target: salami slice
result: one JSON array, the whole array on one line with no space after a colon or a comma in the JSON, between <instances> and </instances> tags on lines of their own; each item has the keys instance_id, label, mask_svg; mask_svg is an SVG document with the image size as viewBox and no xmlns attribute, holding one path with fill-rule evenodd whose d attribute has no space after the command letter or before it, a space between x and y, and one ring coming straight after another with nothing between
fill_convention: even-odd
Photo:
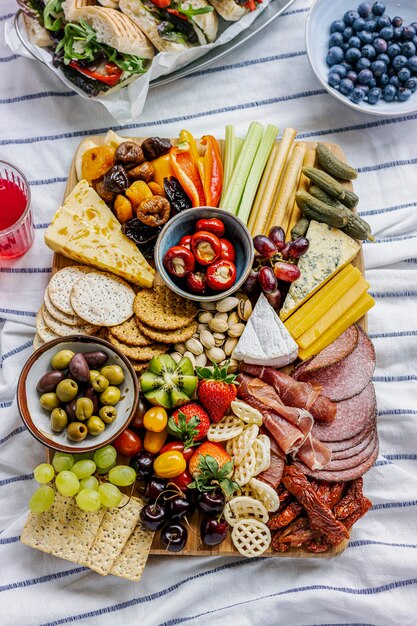
<instances>
[{"instance_id":1,"label":"salami slice","mask_svg":"<svg viewBox=\"0 0 417 626\"><path fill-rule=\"evenodd\" d=\"M375 419L367 425L364 429L356 435L348 439L337 441L328 442L330 449L334 452L347 450L359 444L374 430L376 421Z\"/></svg>"},{"instance_id":2,"label":"salami slice","mask_svg":"<svg viewBox=\"0 0 417 626\"><path fill-rule=\"evenodd\" d=\"M376 359L373 345L367 334L358 326L358 342L356 347L352 353L341 361L334 365L307 373L303 371L303 381L320 384L322 388L322 393L328 397L333 401L340 401L348 399L358 394L364 389L371 379L375 368L375 363Z\"/></svg>"},{"instance_id":3,"label":"salami slice","mask_svg":"<svg viewBox=\"0 0 417 626\"><path fill-rule=\"evenodd\" d=\"M346 439L350 439L365 429L369 424L374 422L376 406L376 400L374 387L371 381L362 391L362 392L352 398L337 403L337 407L336 416L333 422L327 423L325 422L315 423L311 433L321 441L325 442L338 441Z\"/></svg>"},{"instance_id":4,"label":"salami slice","mask_svg":"<svg viewBox=\"0 0 417 626\"><path fill-rule=\"evenodd\" d=\"M376 442L378 437L375 430L367 445L362 451L353 456L342 459L332 459L324 469L328 471L336 472L357 467L366 461L373 451Z\"/></svg>"},{"instance_id":5,"label":"salami slice","mask_svg":"<svg viewBox=\"0 0 417 626\"><path fill-rule=\"evenodd\" d=\"M344 450L336 451L332 451L332 461L340 459L344 459L352 457L358 454L368 446L374 435L376 429L372 429L369 433L363 440L356 445L351 447Z\"/></svg>"},{"instance_id":6,"label":"salami slice","mask_svg":"<svg viewBox=\"0 0 417 626\"><path fill-rule=\"evenodd\" d=\"M355 349L358 343L359 335L358 326L353 324L332 343L320 352L304 367L304 362L299 367L299 372L297 367L291 375L298 380L303 380L312 373L338 363L350 355Z\"/></svg>"}]
</instances>

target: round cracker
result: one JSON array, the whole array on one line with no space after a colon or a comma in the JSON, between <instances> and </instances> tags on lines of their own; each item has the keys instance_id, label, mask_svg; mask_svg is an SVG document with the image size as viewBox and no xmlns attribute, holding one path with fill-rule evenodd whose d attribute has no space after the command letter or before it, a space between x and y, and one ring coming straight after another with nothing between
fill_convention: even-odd
<instances>
[{"instance_id":1,"label":"round cracker","mask_svg":"<svg viewBox=\"0 0 417 626\"><path fill-rule=\"evenodd\" d=\"M48 288L46 288L44 295L44 306L46 311L56 320L69 326L76 326L82 324L83 320L77 316L73 315L69 315L59 310L53 303L50 298Z\"/></svg>"},{"instance_id":2,"label":"round cracker","mask_svg":"<svg viewBox=\"0 0 417 626\"><path fill-rule=\"evenodd\" d=\"M153 344L153 339L141 332L141 331L136 323L134 315L128 320L117 326L111 327L109 331L111 335L121 342L130 345L139 347L143 347Z\"/></svg>"},{"instance_id":3,"label":"round cracker","mask_svg":"<svg viewBox=\"0 0 417 626\"><path fill-rule=\"evenodd\" d=\"M134 370L138 375L147 369L149 364L149 361L140 361L132 359L130 359L130 362Z\"/></svg>"},{"instance_id":4,"label":"round cracker","mask_svg":"<svg viewBox=\"0 0 417 626\"><path fill-rule=\"evenodd\" d=\"M194 320L189 324L183 328L171 331L163 331L155 329L145 324L138 318L136 318L136 324L141 332L152 340L155 341L168 344L172 344L184 342L191 338L197 330L198 322Z\"/></svg>"},{"instance_id":5,"label":"round cracker","mask_svg":"<svg viewBox=\"0 0 417 626\"><path fill-rule=\"evenodd\" d=\"M38 333L36 333L33 340L33 345L34 351L35 351L45 343L41 338Z\"/></svg>"},{"instance_id":6,"label":"round cracker","mask_svg":"<svg viewBox=\"0 0 417 626\"><path fill-rule=\"evenodd\" d=\"M133 316L133 304L136 294L127 282L107 272L97 272L93 271L82 276L73 286L71 292L71 303L74 310L82 319L91 324L108 327L119 325Z\"/></svg>"},{"instance_id":7,"label":"round cracker","mask_svg":"<svg viewBox=\"0 0 417 626\"><path fill-rule=\"evenodd\" d=\"M54 318L48 311L44 306L43 313L44 320L46 324L53 332L62 337L68 336L72 334L81 334L90 335L97 331L99 327L88 324L82 324L75 326L70 326L59 321Z\"/></svg>"},{"instance_id":8,"label":"round cracker","mask_svg":"<svg viewBox=\"0 0 417 626\"><path fill-rule=\"evenodd\" d=\"M176 330L189 325L196 316L198 310L195 304L191 301L183 298L169 289L169 288L163 285L150 289L139 291L135 298L134 307L135 314L139 319L142 322L153 328L161 330Z\"/></svg>"},{"instance_id":9,"label":"round cracker","mask_svg":"<svg viewBox=\"0 0 417 626\"><path fill-rule=\"evenodd\" d=\"M70 296L72 288L76 281L86 274L92 271L92 268L85 266L74 265L72 266L68 266L58 271L52 276L48 286L48 292L51 300L55 307L68 315L75 315L70 299Z\"/></svg>"},{"instance_id":10,"label":"round cracker","mask_svg":"<svg viewBox=\"0 0 417 626\"><path fill-rule=\"evenodd\" d=\"M138 361L149 361L153 357L166 353L168 350L168 345L155 343L148 346L142 347L130 346L119 341L109 333L108 337L108 341L130 359Z\"/></svg>"},{"instance_id":11,"label":"round cracker","mask_svg":"<svg viewBox=\"0 0 417 626\"><path fill-rule=\"evenodd\" d=\"M37 334L43 342L47 342L60 337L50 329L45 322L43 312L45 307L42 305L38 312L36 319L36 328Z\"/></svg>"}]
</instances>

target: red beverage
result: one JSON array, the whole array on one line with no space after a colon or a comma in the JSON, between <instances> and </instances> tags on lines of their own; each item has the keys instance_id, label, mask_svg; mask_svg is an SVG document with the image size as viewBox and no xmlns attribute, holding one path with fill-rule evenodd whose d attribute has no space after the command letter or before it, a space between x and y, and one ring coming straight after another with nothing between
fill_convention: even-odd
<instances>
[{"instance_id":1,"label":"red beverage","mask_svg":"<svg viewBox=\"0 0 417 626\"><path fill-rule=\"evenodd\" d=\"M0 258L9 259L15 258L24 254L32 244L34 236L32 214L30 208L30 190L27 181L21 172L14 167L7 163L0 161Z\"/></svg>"}]
</instances>

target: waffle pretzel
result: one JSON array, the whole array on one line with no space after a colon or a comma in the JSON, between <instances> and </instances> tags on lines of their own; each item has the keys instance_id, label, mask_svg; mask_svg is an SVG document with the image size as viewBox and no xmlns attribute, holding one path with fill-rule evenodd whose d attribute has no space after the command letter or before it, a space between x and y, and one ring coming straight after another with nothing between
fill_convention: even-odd
<instances>
[{"instance_id":1,"label":"waffle pretzel","mask_svg":"<svg viewBox=\"0 0 417 626\"><path fill-rule=\"evenodd\" d=\"M270 438L266 435L258 435L253 444L252 448L254 451L256 459L256 463L254 472L253 476L256 476L269 468L271 460L270 459Z\"/></svg>"},{"instance_id":2,"label":"waffle pretzel","mask_svg":"<svg viewBox=\"0 0 417 626\"><path fill-rule=\"evenodd\" d=\"M249 450L252 446L259 432L258 425L252 424L245 427L239 436L229 440L226 444L226 451L233 457L235 466L240 464Z\"/></svg>"},{"instance_id":3,"label":"waffle pretzel","mask_svg":"<svg viewBox=\"0 0 417 626\"><path fill-rule=\"evenodd\" d=\"M268 512L274 512L278 510L280 503L279 498L276 491L272 487L266 483L256 478L250 478L249 484L251 491L251 495L263 503Z\"/></svg>"},{"instance_id":4,"label":"waffle pretzel","mask_svg":"<svg viewBox=\"0 0 417 626\"><path fill-rule=\"evenodd\" d=\"M233 528L231 535L232 540L235 547L243 556L250 557L260 556L262 554L269 548L271 541L271 534L269 528L262 522L256 519L241 519Z\"/></svg>"},{"instance_id":5,"label":"waffle pretzel","mask_svg":"<svg viewBox=\"0 0 417 626\"><path fill-rule=\"evenodd\" d=\"M209 441L218 442L226 441L239 436L242 432L244 428L244 423L234 415L226 415L219 423L212 423L207 434L207 438Z\"/></svg>"},{"instance_id":6,"label":"waffle pretzel","mask_svg":"<svg viewBox=\"0 0 417 626\"><path fill-rule=\"evenodd\" d=\"M255 471L257 458L253 447L250 447L248 451L240 464L235 467L233 478L240 486L247 484L251 478L255 475L254 473Z\"/></svg>"},{"instance_id":7,"label":"waffle pretzel","mask_svg":"<svg viewBox=\"0 0 417 626\"><path fill-rule=\"evenodd\" d=\"M237 496L227 503L224 509L223 514L226 520L230 526L234 526L242 519L256 519L265 523L268 521L269 517L268 513L264 505L259 501L253 498L245 496Z\"/></svg>"},{"instance_id":8,"label":"waffle pretzel","mask_svg":"<svg viewBox=\"0 0 417 626\"><path fill-rule=\"evenodd\" d=\"M263 422L262 414L256 409L252 407L248 404L240 400L234 400L231 404L231 408L234 414L239 418L245 422L249 424L256 424L257 426L261 426Z\"/></svg>"}]
</instances>

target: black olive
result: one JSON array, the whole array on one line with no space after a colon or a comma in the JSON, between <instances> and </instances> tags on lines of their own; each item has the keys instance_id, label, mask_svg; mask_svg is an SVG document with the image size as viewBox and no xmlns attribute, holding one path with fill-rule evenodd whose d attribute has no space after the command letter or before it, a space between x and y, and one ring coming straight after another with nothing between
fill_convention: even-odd
<instances>
[{"instance_id":1,"label":"black olive","mask_svg":"<svg viewBox=\"0 0 417 626\"><path fill-rule=\"evenodd\" d=\"M108 191L113 193L118 194L122 192L128 188L129 184L128 178L125 169L120 165L115 165L104 175L103 180L103 187Z\"/></svg>"},{"instance_id":2,"label":"black olive","mask_svg":"<svg viewBox=\"0 0 417 626\"><path fill-rule=\"evenodd\" d=\"M154 137L150 137L142 142L141 146L144 155L147 161L150 161L158 158L168 153L172 145L170 140L165 138Z\"/></svg>"}]
</instances>

